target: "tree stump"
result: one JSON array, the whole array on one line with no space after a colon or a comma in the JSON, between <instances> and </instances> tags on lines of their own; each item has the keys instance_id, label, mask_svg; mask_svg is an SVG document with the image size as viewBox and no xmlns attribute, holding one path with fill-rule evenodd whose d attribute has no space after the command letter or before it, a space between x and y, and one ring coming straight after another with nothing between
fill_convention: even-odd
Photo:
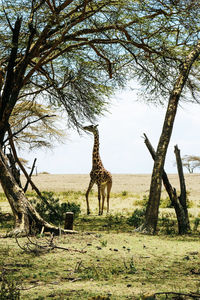
<instances>
[{"instance_id":1,"label":"tree stump","mask_svg":"<svg viewBox=\"0 0 200 300\"><path fill-rule=\"evenodd\" d=\"M72 212L66 212L65 218L64 229L73 230L74 213Z\"/></svg>"}]
</instances>

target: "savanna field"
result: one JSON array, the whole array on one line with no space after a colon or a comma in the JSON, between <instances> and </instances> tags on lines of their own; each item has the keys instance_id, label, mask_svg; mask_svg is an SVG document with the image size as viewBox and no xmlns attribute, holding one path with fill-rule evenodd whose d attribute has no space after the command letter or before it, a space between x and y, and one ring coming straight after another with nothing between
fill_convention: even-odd
<instances>
[{"instance_id":1,"label":"savanna field","mask_svg":"<svg viewBox=\"0 0 200 300\"><path fill-rule=\"evenodd\" d=\"M191 229L191 234L184 236L178 236L175 214L165 191L163 189L159 215L158 234L154 236L143 235L135 232L135 228L141 222L148 195L150 180L150 175L113 175L113 184L110 202L110 212L107 216L105 207L103 216L98 216L97 190L95 186L89 196L91 215L86 215L85 193L89 182L89 175L62 175L41 174L33 177L33 181L41 191L45 191L61 203L71 203L80 208L74 222L74 229L78 233L71 235L63 235L53 238L47 235L39 235L30 239L24 238L0 238L0 280L1 290L0 299L118 299L200 299L200 174L186 174L185 177L188 194L188 201ZM1 236L11 229L13 222L10 208L1 189L0 192L0 214L1 218L0 231ZM178 175L169 175L170 183L179 191ZM26 196L32 201L37 198L33 191L29 189ZM13 296L6 297L6 293ZM54 247L50 247L50 241Z\"/></svg>"}]
</instances>

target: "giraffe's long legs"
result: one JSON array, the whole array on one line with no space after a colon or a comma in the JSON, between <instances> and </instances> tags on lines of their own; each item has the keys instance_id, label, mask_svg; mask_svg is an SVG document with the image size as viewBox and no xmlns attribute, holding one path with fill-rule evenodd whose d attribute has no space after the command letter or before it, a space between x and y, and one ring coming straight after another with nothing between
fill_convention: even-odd
<instances>
[{"instance_id":1,"label":"giraffe's long legs","mask_svg":"<svg viewBox=\"0 0 200 300\"><path fill-rule=\"evenodd\" d=\"M103 214L104 205L105 197L105 185L102 185L101 188L102 202L101 215Z\"/></svg>"},{"instance_id":2,"label":"giraffe's long legs","mask_svg":"<svg viewBox=\"0 0 200 300\"><path fill-rule=\"evenodd\" d=\"M98 184L98 196L99 210L99 215L101 215L101 186L102 185Z\"/></svg>"},{"instance_id":3,"label":"giraffe's long legs","mask_svg":"<svg viewBox=\"0 0 200 300\"><path fill-rule=\"evenodd\" d=\"M109 213L109 205L110 193L112 186L112 181L111 181L107 183L107 213Z\"/></svg>"},{"instance_id":4,"label":"giraffe's long legs","mask_svg":"<svg viewBox=\"0 0 200 300\"><path fill-rule=\"evenodd\" d=\"M89 193L92 188L94 184L94 181L92 180L91 179L87 190L85 195L86 197L87 211L88 216L90 213L89 202L88 197Z\"/></svg>"}]
</instances>

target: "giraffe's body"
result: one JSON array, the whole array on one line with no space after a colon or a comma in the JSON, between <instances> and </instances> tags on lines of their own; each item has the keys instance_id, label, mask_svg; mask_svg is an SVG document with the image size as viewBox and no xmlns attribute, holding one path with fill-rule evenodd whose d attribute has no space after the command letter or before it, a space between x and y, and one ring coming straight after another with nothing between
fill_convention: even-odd
<instances>
[{"instance_id":1,"label":"giraffe's body","mask_svg":"<svg viewBox=\"0 0 200 300\"><path fill-rule=\"evenodd\" d=\"M92 126L87 126L82 129L92 132L94 136L93 158L92 161L92 169L90 173L90 182L86 194L87 214L90 214L90 211L88 197L90 191L95 183L97 184L98 190L99 211L99 215L103 214L104 205L105 197L105 189L107 186L107 212L109 212L109 204L110 192L112 185L112 178L111 173L107 171L104 167L99 154L99 135L98 131L97 126L91 125ZM102 204L101 201L101 197L102 199Z\"/></svg>"}]
</instances>

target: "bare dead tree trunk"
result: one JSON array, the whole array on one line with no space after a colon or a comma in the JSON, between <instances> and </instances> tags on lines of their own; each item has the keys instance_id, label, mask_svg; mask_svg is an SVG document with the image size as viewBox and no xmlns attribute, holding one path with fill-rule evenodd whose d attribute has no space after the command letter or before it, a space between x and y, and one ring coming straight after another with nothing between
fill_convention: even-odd
<instances>
[{"instance_id":1,"label":"bare dead tree trunk","mask_svg":"<svg viewBox=\"0 0 200 300\"><path fill-rule=\"evenodd\" d=\"M182 161L180 153L180 149L179 151L178 146L177 144L174 148L174 150L176 158L178 172L179 176L180 188L181 193L180 191L179 201L181 206L182 206L184 213L184 217L185 223L182 229L186 234L189 230L190 232L190 225L188 213L187 204L187 196L185 180L183 170Z\"/></svg>"},{"instance_id":2,"label":"bare dead tree trunk","mask_svg":"<svg viewBox=\"0 0 200 300\"><path fill-rule=\"evenodd\" d=\"M181 234L185 234L189 232L190 230L189 220L188 215L187 206L184 208L176 192L176 189L172 187L172 186L169 181L168 177L164 169L163 172L162 177L163 183L168 194L175 211L177 217L178 227L178 233ZM144 141L153 159L155 161L156 153L147 136L144 133ZM184 180L183 171L181 177L179 173L179 179L181 185L181 182L185 182ZM185 196L186 194L186 188L184 184L184 189L180 191L183 195L185 190ZM180 163L181 162L182 164L181 158L179 162Z\"/></svg>"}]
</instances>

